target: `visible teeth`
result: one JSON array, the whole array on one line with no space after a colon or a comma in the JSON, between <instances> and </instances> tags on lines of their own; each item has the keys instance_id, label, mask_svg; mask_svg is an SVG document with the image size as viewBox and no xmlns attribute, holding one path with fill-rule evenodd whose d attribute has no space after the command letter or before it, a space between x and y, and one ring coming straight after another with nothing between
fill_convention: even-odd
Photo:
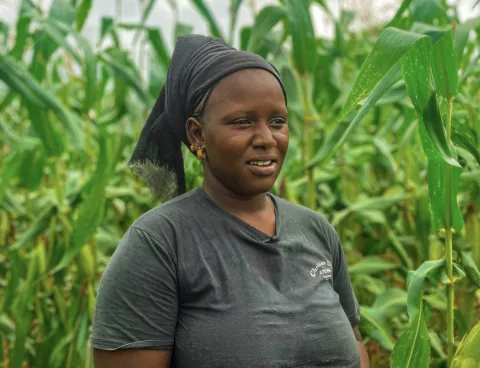
<instances>
[{"instance_id":1,"label":"visible teeth","mask_svg":"<svg viewBox=\"0 0 480 368\"><path fill-rule=\"evenodd\" d=\"M251 164L261 166L266 166L271 164L273 162L270 160L268 161L250 161L249 164Z\"/></svg>"}]
</instances>

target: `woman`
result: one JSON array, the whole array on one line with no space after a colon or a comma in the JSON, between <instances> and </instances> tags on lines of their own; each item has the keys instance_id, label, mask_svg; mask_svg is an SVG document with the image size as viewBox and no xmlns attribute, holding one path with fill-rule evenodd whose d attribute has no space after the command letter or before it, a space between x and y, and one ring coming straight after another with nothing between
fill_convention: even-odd
<instances>
[{"instance_id":1,"label":"woman","mask_svg":"<svg viewBox=\"0 0 480 368\"><path fill-rule=\"evenodd\" d=\"M132 168L145 179L157 195L163 198L176 197L144 214L130 227L112 257L102 277L98 295L92 334L95 368L172 367L182 368L215 367L361 367L368 367L368 359L358 330L359 308L350 283L347 267L337 234L325 219L309 209L292 204L269 193L281 169L287 150L289 137L285 91L276 69L257 55L233 49L219 39L193 35L178 38L165 85L143 130L131 161ZM202 186L185 194L181 141L203 162L204 181Z\"/></svg>"}]
</instances>

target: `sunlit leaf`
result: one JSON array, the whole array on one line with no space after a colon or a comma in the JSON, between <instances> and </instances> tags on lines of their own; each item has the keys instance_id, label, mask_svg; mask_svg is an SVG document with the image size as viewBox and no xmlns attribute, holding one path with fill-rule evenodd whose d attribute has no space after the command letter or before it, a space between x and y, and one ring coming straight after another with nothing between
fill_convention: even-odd
<instances>
[{"instance_id":1,"label":"sunlit leaf","mask_svg":"<svg viewBox=\"0 0 480 368\"><path fill-rule=\"evenodd\" d=\"M321 164L323 162L334 155L359 123L376 103L400 78L400 65L396 64L378 84L373 90L352 120L343 120L337 124L337 126L333 133L329 135L326 141L312 159L306 164L306 168Z\"/></svg>"},{"instance_id":2,"label":"sunlit leaf","mask_svg":"<svg viewBox=\"0 0 480 368\"><path fill-rule=\"evenodd\" d=\"M458 88L458 79L456 55L452 40L452 31L450 30L443 35L432 47L432 73L433 79L438 90L441 95L448 100L452 98L457 94Z\"/></svg>"},{"instance_id":3,"label":"sunlit leaf","mask_svg":"<svg viewBox=\"0 0 480 368\"><path fill-rule=\"evenodd\" d=\"M38 83L35 79L30 76L23 66L9 56L3 57L0 56L0 78L4 80L14 89L24 97L28 98L33 103L41 107L45 107L53 110L65 128L69 132L71 142L78 148L82 148L84 141L84 133L81 128L79 120L59 102L53 97L51 93Z\"/></svg>"},{"instance_id":4,"label":"sunlit leaf","mask_svg":"<svg viewBox=\"0 0 480 368\"><path fill-rule=\"evenodd\" d=\"M289 20L291 32L293 53L293 58L296 70L301 75L308 73L313 73L316 61L316 40L309 9L310 1L304 1L286 0L285 2Z\"/></svg>"},{"instance_id":5,"label":"sunlit leaf","mask_svg":"<svg viewBox=\"0 0 480 368\"><path fill-rule=\"evenodd\" d=\"M390 22L386 25L386 28L391 27L396 27L404 13L409 7L412 2L412 0L403 0L394 16Z\"/></svg>"},{"instance_id":6,"label":"sunlit leaf","mask_svg":"<svg viewBox=\"0 0 480 368\"><path fill-rule=\"evenodd\" d=\"M374 88L397 63L406 52L415 44L422 41L426 36L393 28L386 28L380 35L373 49L364 63L355 82L342 110L342 115L346 115L356 104L369 95Z\"/></svg>"},{"instance_id":7,"label":"sunlit leaf","mask_svg":"<svg viewBox=\"0 0 480 368\"><path fill-rule=\"evenodd\" d=\"M362 306L360 312L361 319L360 320L360 327L364 333L365 333L370 337L378 341L382 347L388 350L392 350L394 345L394 341L392 335L391 325L380 315L376 309Z\"/></svg>"},{"instance_id":8,"label":"sunlit leaf","mask_svg":"<svg viewBox=\"0 0 480 368\"><path fill-rule=\"evenodd\" d=\"M436 149L437 149L444 161L453 166L461 167L451 151L450 146L447 140L445 128L443 124L442 119L437 101L437 97L435 93L432 93L428 102L423 112L423 120L425 128Z\"/></svg>"},{"instance_id":9,"label":"sunlit leaf","mask_svg":"<svg viewBox=\"0 0 480 368\"><path fill-rule=\"evenodd\" d=\"M148 30L148 38L158 59L162 64L165 69L167 69L170 62L170 53L161 33L160 29L154 29L152 28Z\"/></svg>"},{"instance_id":10,"label":"sunlit leaf","mask_svg":"<svg viewBox=\"0 0 480 368\"><path fill-rule=\"evenodd\" d=\"M204 0L190 0L193 5L197 10L202 17L207 21L209 28L210 33L215 37L219 38L224 39L224 38L216 20L212 12L207 5Z\"/></svg>"},{"instance_id":11,"label":"sunlit leaf","mask_svg":"<svg viewBox=\"0 0 480 368\"><path fill-rule=\"evenodd\" d=\"M263 45L266 35L270 32L272 28L282 20L286 18L287 14L285 8L278 6L267 6L262 9L256 17L254 25L253 25L249 39L248 50L253 52L258 53Z\"/></svg>"},{"instance_id":12,"label":"sunlit leaf","mask_svg":"<svg viewBox=\"0 0 480 368\"><path fill-rule=\"evenodd\" d=\"M430 351L430 343L427 329L424 322L422 297L424 280L430 274L437 271L444 266L444 259L441 260L424 262L417 270L409 272L408 293L408 297L407 308L410 319L410 327L400 337L393 350L391 358L391 364L392 368L406 368L428 367Z\"/></svg>"},{"instance_id":13,"label":"sunlit leaf","mask_svg":"<svg viewBox=\"0 0 480 368\"><path fill-rule=\"evenodd\" d=\"M468 334L468 335L464 337L459 345L452 362L451 368L474 368L478 367L478 363L480 360L480 349L478 348L480 345L480 321L476 323L476 324Z\"/></svg>"},{"instance_id":14,"label":"sunlit leaf","mask_svg":"<svg viewBox=\"0 0 480 368\"><path fill-rule=\"evenodd\" d=\"M369 274L373 274L386 271L386 270L390 270L398 267L398 264L386 261L380 258L371 256L372 257L366 257L360 261L354 264L349 266L349 273L352 275L356 273Z\"/></svg>"},{"instance_id":15,"label":"sunlit leaf","mask_svg":"<svg viewBox=\"0 0 480 368\"><path fill-rule=\"evenodd\" d=\"M92 0L82 0L76 11L75 20L76 25L76 29L79 33L82 30L86 20L88 18L92 5Z\"/></svg>"},{"instance_id":16,"label":"sunlit leaf","mask_svg":"<svg viewBox=\"0 0 480 368\"><path fill-rule=\"evenodd\" d=\"M233 37L235 29L237 23L238 13L243 0L230 0L230 25L229 38L230 44L233 40Z\"/></svg>"},{"instance_id":17,"label":"sunlit leaf","mask_svg":"<svg viewBox=\"0 0 480 368\"><path fill-rule=\"evenodd\" d=\"M474 260L471 253L463 252L461 252L461 258L463 267L467 276L471 282L479 288L480 288L480 272L477 265Z\"/></svg>"},{"instance_id":18,"label":"sunlit leaf","mask_svg":"<svg viewBox=\"0 0 480 368\"><path fill-rule=\"evenodd\" d=\"M415 317L411 319L410 326L400 337L396 343L391 356L391 368L426 368L429 366L430 354L430 341L422 310Z\"/></svg>"},{"instance_id":19,"label":"sunlit leaf","mask_svg":"<svg viewBox=\"0 0 480 368\"><path fill-rule=\"evenodd\" d=\"M174 39L175 41L178 37L190 34L192 34L194 28L190 25L182 23L176 23L175 26L174 35Z\"/></svg>"}]
</instances>

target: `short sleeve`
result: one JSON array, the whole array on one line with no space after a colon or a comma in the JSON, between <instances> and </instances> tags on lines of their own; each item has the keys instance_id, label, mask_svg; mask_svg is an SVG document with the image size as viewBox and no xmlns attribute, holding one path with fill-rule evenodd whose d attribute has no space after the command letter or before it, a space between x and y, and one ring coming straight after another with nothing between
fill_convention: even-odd
<instances>
[{"instance_id":1,"label":"short sleeve","mask_svg":"<svg viewBox=\"0 0 480 368\"><path fill-rule=\"evenodd\" d=\"M176 266L172 257L161 244L141 229L132 226L127 232L112 256L100 281L94 314L91 340L91 344L94 348L109 350L136 348L166 350L172 350L173 346L178 309L178 301L176 271Z\"/></svg>"},{"instance_id":2,"label":"short sleeve","mask_svg":"<svg viewBox=\"0 0 480 368\"><path fill-rule=\"evenodd\" d=\"M350 322L352 327L354 327L358 325L360 321L360 306L354 293L349 275L347 263L338 236L333 228L332 229L334 234L333 249L334 262L333 267L333 279L334 289L339 296L340 302Z\"/></svg>"}]
</instances>

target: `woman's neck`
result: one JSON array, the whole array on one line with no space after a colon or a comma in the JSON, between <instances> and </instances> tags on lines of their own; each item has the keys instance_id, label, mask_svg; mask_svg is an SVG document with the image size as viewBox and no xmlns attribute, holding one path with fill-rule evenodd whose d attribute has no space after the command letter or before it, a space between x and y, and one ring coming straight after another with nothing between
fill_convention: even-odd
<instances>
[{"instance_id":1,"label":"woman's neck","mask_svg":"<svg viewBox=\"0 0 480 368\"><path fill-rule=\"evenodd\" d=\"M253 214L268 210L269 210L272 204L266 193L249 196L239 194L223 186L212 184L205 180L202 185L203 189L208 197L219 204L221 206L228 211L235 214Z\"/></svg>"}]
</instances>

